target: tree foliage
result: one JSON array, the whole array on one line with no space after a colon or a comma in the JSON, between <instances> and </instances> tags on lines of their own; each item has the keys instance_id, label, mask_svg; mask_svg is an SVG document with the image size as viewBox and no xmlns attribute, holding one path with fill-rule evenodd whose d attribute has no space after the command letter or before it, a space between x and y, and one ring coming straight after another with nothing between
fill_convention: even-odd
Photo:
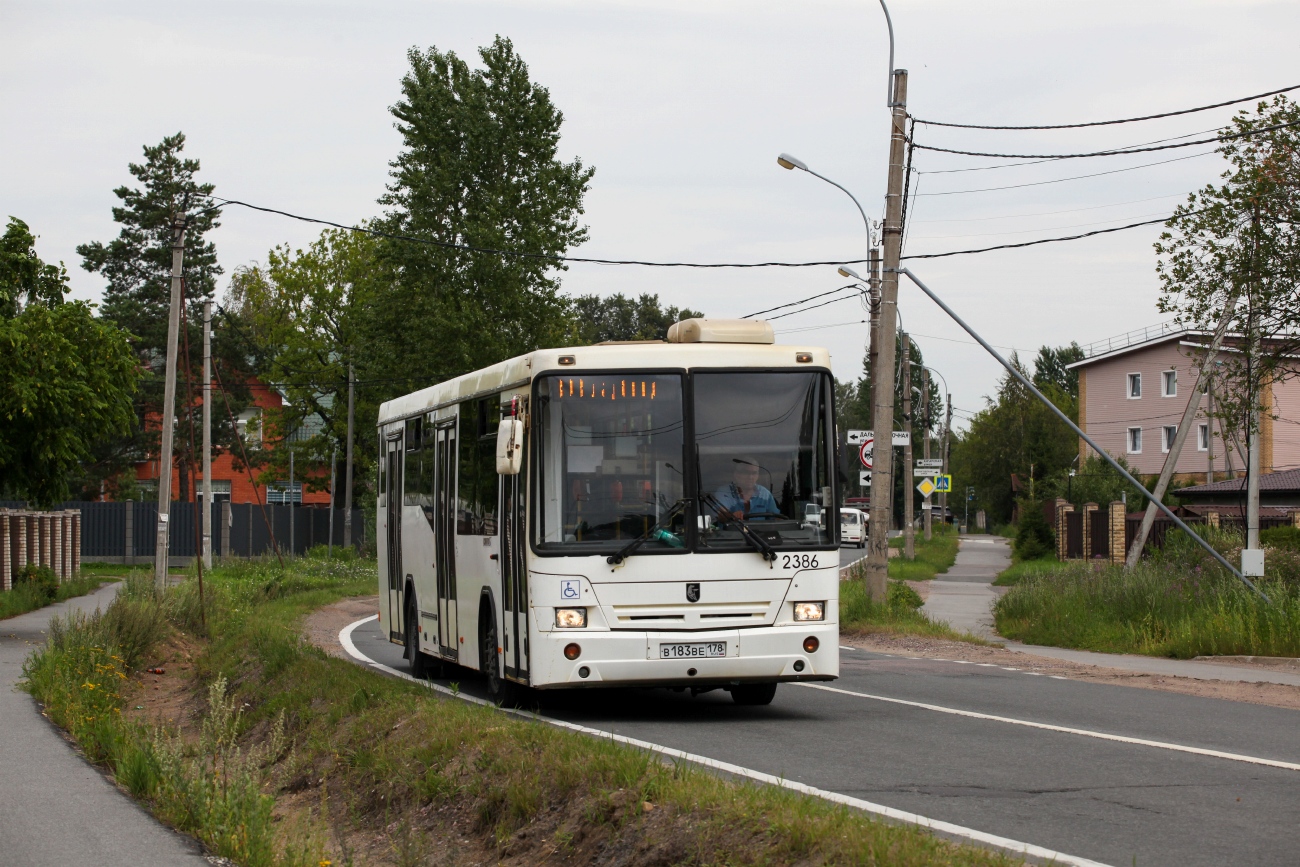
<instances>
[{"instance_id":1,"label":"tree foliage","mask_svg":"<svg viewBox=\"0 0 1300 867\"><path fill-rule=\"evenodd\" d=\"M1231 163L1218 185L1211 184L1194 193L1175 212L1155 246L1162 291L1158 307L1189 328L1213 332L1230 298L1239 298L1228 332L1247 338L1236 342L1234 352L1220 354L1216 375L1216 401L1227 430L1245 432L1252 408L1260 408L1260 384L1296 374L1295 354L1300 351L1300 108L1283 94L1259 104L1253 112L1242 110L1223 131L1218 151Z\"/></svg>"},{"instance_id":2,"label":"tree foliage","mask_svg":"<svg viewBox=\"0 0 1300 867\"><path fill-rule=\"evenodd\" d=\"M174 223L184 220L186 228L182 275L184 291L176 400L177 434L174 453L182 478L177 497L188 500L198 457L189 440L189 430L199 431L198 391L201 387L203 301L212 299L221 270L214 245L204 236L219 225L209 207L214 185L197 181L200 161L184 157L185 135L179 132L156 145L143 147L145 162L128 164L129 173L142 185L138 188L122 186L112 191L122 204L112 209L113 219L122 226L118 237L105 244L97 241L77 246L84 268L107 279L101 311L104 318L131 333L132 346L145 373L137 398L136 415L144 422L102 448L95 461L102 476L114 476L145 455L157 455L159 446L170 301ZM244 355L219 329L213 333L213 351L227 383L239 386L243 381ZM213 412L213 437L217 451L233 442L234 432L225 413Z\"/></svg>"},{"instance_id":3,"label":"tree foliage","mask_svg":"<svg viewBox=\"0 0 1300 867\"><path fill-rule=\"evenodd\" d=\"M703 313L685 308L661 306L658 295L645 293L638 298L628 297L618 293L611 296L584 295L572 299L572 336L567 342L576 345L587 345L607 341L664 340L671 325L684 319L704 317Z\"/></svg>"},{"instance_id":4,"label":"tree foliage","mask_svg":"<svg viewBox=\"0 0 1300 867\"><path fill-rule=\"evenodd\" d=\"M996 396L986 399L987 406L972 418L968 428L953 446L951 461L954 482L960 490L968 485L975 487L976 501L971 505L985 510L994 524L1011 520L1017 494L1013 489L1011 479L1014 474L1025 487L1024 494L1032 499L1041 498L1055 488L1039 490L1039 486L1061 478L1078 456L1077 436L1008 372L1000 379ZM1072 419L1077 419L1077 397L1052 382L1050 368L1041 375L1035 375L1041 392ZM1044 347L1048 357L1058 359L1069 349L1051 350ZM1030 376L1014 354L1011 361L1024 375Z\"/></svg>"},{"instance_id":5,"label":"tree foliage","mask_svg":"<svg viewBox=\"0 0 1300 867\"><path fill-rule=\"evenodd\" d=\"M64 303L66 269L44 263L35 254L34 241L26 224L12 217L0 248L0 296L7 302L0 306L0 489L47 507L69 496L70 481L81 475L95 445L106 438L128 434L133 420L132 400L138 379L137 366L125 332L93 316L93 310L83 302ZM20 297L26 303L19 312Z\"/></svg>"},{"instance_id":6,"label":"tree foliage","mask_svg":"<svg viewBox=\"0 0 1300 867\"><path fill-rule=\"evenodd\" d=\"M67 289L67 275L65 266L44 263L35 251L35 239L26 223L19 218L11 216L4 235L0 239L0 318L13 319L25 305L40 304L52 307L62 302Z\"/></svg>"},{"instance_id":7,"label":"tree foliage","mask_svg":"<svg viewBox=\"0 0 1300 867\"><path fill-rule=\"evenodd\" d=\"M562 116L545 88L531 81L527 67L507 39L499 38L479 52L484 68L475 70L452 52L409 50L410 69L401 82L402 97L392 110L405 146L391 165L392 181L381 203L390 209L377 223L385 231L430 242L384 241L381 258L394 279L383 284L363 323L367 378L436 382L563 339L566 328L566 303L558 293L558 256L586 239L586 229L579 224L583 198L594 171L575 159L567 163L557 157ZM513 255L467 250L462 247L513 251Z\"/></svg>"}]
</instances>

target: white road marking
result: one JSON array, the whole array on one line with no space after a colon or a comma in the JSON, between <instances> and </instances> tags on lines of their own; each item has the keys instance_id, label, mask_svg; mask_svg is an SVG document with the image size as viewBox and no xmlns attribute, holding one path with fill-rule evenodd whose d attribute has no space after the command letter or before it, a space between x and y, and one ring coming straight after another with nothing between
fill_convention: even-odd
<instances>
[{"instance_id":1,"label":"white road marking","mask_svg":"<svg viewBox=\"0 0 1300 867\"><path fill-rule=\"evenodd\" d=\"M749 768L610 732L514 709L498 708L506 713L588 735L604 738L721 771L827 800L897 821L917 825L939 833L1058 864L1076 867L1110 867L1104 863L1066 854L1031 844L911 813L849 796L799 783ZM347 625L339 632L339 641L349 655L379 671L429 688L442 694L480 705L497 707L494 703L456 692L432 682L419 680L406 673L373 660L359 651L352 640L352 632L359 626L376 619L379 615L372 615Z\"/></svg>"},{"instance_id":2,"label":"white road marking","mask_svg":"<svg viewBox=\"0 0 1300 867\"><path fill-rule=\"evenodd\" d=\"M860 698L902 705L957 716L1016 725L1043 730L1141 746L1150 747L1295 771L1300 771L1300 764L1166 742L1011 718L872 694L812 683L800 683L794 685Z\"/></svg>"}]
</instances>

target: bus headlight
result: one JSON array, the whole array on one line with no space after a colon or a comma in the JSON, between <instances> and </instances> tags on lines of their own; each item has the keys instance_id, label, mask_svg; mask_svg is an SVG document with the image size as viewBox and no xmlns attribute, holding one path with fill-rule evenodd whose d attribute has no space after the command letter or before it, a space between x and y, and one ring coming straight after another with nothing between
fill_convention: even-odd
<instances>
[{"instance_id":1,"label":"bus headlight","mask_svg":"<svg viewBox=\"0 0 1300 867\"><path fill-rule=\"evenodd\" d=\"M558 628L584 628L586 625L586 608L557 608L555 611L555 626Z\"/></svg>"},{"instance_id":2,"label":"bus headlight","mask_svg":"<svg viewBox=\"0 0 1300 867\"><path fill-rule=\"evenodd\" d=\"M798 602L794 604L794 620L799 622L816 621L820 621L824 620L825 614L825 602Z\"/></svg>"}]
</instances>

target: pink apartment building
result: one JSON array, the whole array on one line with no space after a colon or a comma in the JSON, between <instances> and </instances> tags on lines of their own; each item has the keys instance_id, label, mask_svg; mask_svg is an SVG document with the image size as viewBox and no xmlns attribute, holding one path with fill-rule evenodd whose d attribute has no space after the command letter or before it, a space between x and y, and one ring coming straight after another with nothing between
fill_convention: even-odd
<instances>
[{"instance_id":1,"label":"pink apartment building","mask_svg":"<svg viewBox=\"0 0 1300 867\"><path fill-rule=\"evenodd\" d=\"M1136 473L1151 475L1160 473L1198 375L1198 360L1209 338L1205 333L1161 325L1088 347L1089 357L1068 366L1079 374L1079 425L1086 433L1116 457L1122 456ZM1206 406L1211 395L1200 394L1198 412L1175 469L1177 480L1205 483L1210 472L1215 482L1245 474L1245 442L1224 441L1219 422L1206 420ZM1271 409L1261 419L1261 470L1264 474L1300 467L1300 378L1273 383L1266 391L1265 405ZM1085 458L1092 450L1080 440L1080 455Z\"/></svg>"}]
</instances>

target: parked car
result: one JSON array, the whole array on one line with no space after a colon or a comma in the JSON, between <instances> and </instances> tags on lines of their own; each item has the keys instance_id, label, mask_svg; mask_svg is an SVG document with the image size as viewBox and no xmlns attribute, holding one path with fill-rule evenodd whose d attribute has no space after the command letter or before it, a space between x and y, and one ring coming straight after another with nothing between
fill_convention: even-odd
<instances>
[{"instance_id":1,"label":"parked car","mask_svg":"<svg viewBox=\"0 0 1300 867\"><path fill-rule=\"evenodd\" d=\"M869 516L860 510L851 508L840 508L840 515L841 545L852 544L859 548L864 548L867 541L867 531Z\"/></svg>"}]
</instances>

